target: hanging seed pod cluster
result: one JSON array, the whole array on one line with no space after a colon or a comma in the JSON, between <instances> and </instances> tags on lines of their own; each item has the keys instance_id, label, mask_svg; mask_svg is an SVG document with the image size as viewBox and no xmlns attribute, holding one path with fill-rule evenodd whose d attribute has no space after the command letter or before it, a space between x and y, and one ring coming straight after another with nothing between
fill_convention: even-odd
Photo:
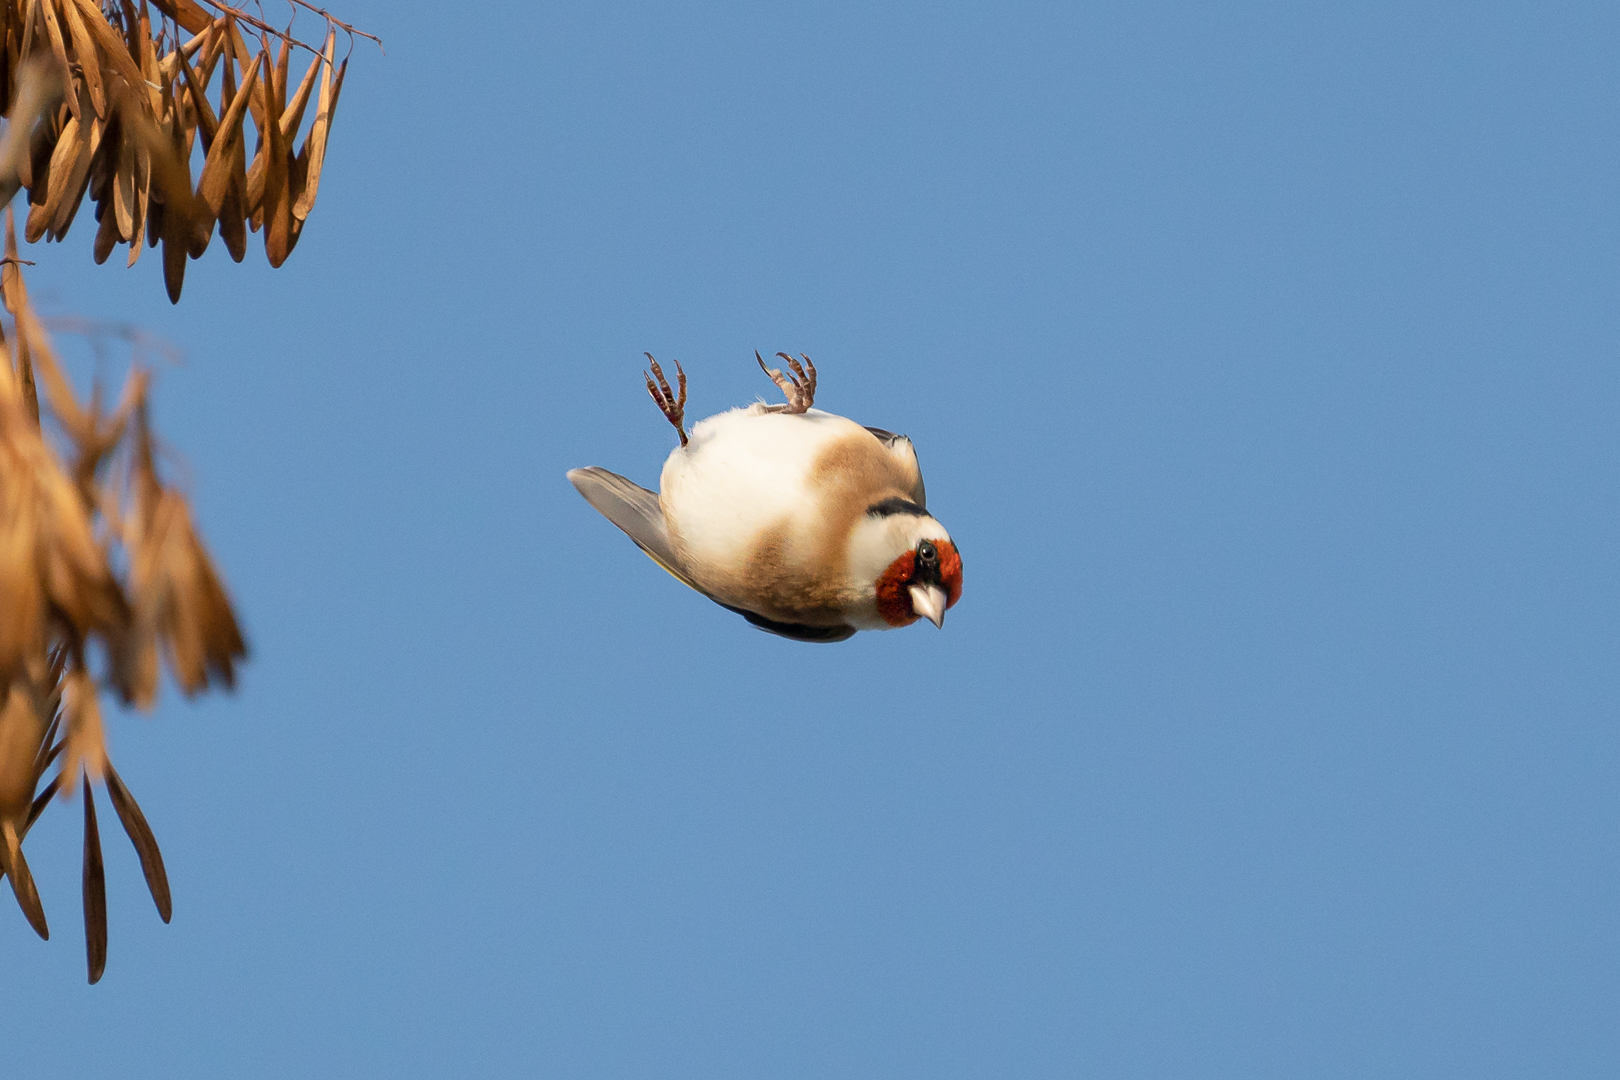
<instances>
[{"instance_id":1,"label":"hanging seed pod cluster","mask_svg":"<svg viewBox=\"0 0 1620 1080\"><path fill-rule=\"evenodd\" d=\"M19 156L17 180L29 196L25 233L28 242L64 240L88 195L95 208L94 258L101 264L122 244L132 266L146 247L159 247L170 302L179 302L187 260L201 257L216 234L238 263L246 256L250 232L262 233L268 262L279 267L295 247L318 194L331 125L348 65L334 56L339 24L311 7L325 22L324 47L314 48L228 5L207 11L188 0L161 0L151 8L124 0L0 0L0 100L9 104L12 125L27 128L28 148ZM58 90L43 102L28 102L20 76L32 62L53 66ZM310 60L295 77L294 50Z\"/></svg>"},{"instance_id":2,"label":"hanging seed pod cluster","mask_svg":"<svg viewBox=\"0 0 1620 1080\"><path fill-rule=\"evenodd\" d=\"M87 402L77 396L25 294L11 203L27 190L26 240L63 241L89 196L96 222L93 255L100 264L121 244L132 266L145 247L160 247L168 297L178 303L187 261L202 256L216 232L235 261L245 258L250 232L260 232L270 264L279 267L296 245L319 189L330 128L348 64L335 58L337 30L369 37L301 0L288 1L323 20L323 44L316 49L232 6L169 0L0 0L0 99L6 124L0 136L0 204L5 206L5 256L0 261L0 297L11 320L0 337L0 868L30 926L48 938L47 916L22 846L42 812L83 785L84 845L82 897L90 982L100 979L107 960L107 909L94 786L101 786L137 851L149 890L165 922L171 916L169 887L158 845L139 806L108 758L102 702L151 709L164 671L185 695L231 684L246 648L227 594L194 526L187 498L162 478L148 417L149 375L136 363L114 409L104 411L99 391ZM295 75L293 52L311 57Z\"/></svg>"},{"instance_id":3,"label":"hanging seed pod cluster","mask_svg":"<svg viewBox=\"0 0 1620 1080\"><path fill-rule=\"evenodd\" d=\"M92 785L101 784L138 853L148 886L165 922L170 916L169 890L159 848L141 810L109 760L101 709L102 691L128 705L149 710L158 695L160 662L183 693L194 694L214 685L230 686L246 647L222 583L193 525L187 499L160 476L148 414L149 375L134 366L115 408L104 411L98 393L87 403L75 394L45 330L28 303L9 209L0 293L12 318L0 365L0 866L27 920L42 937L49 937L46 915L21 845L54 796L66 797L84 782L83 902L90 982L98 981L106 963L107 925L101 851ZM94 674L91 660L99 656L106 671Z\"/></svg>"}]
</instances>

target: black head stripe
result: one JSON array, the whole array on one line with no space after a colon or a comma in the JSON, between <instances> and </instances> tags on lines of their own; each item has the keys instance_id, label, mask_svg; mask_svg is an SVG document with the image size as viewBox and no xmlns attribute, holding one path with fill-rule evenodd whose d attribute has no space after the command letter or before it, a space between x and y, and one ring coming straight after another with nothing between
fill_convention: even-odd
<instances>
[{"instance_id":1,"label":"black head stripe","mask_svg":"<svg viewBox=\"0 0 1620 1080\"><path fill-rule=\"evenodd\" d=\"M901 497L889 497L869 507L866 514L877 517L884 517L902 514L924 517L928 516L928 512L922 506Z\"/></svg>"},{"instance_id":2,"label":"black head stripe","mask_svg":"<svg viewBox=\"0 0 1620 1080\"><path fill-rule=\"evenodd\" d=\"M937 585L942 584L940 577L940 562L938 550L933 542L925 539L919 542L915 555L914 568L912 580L918 583Z\"/></svg>"}]
</instances>

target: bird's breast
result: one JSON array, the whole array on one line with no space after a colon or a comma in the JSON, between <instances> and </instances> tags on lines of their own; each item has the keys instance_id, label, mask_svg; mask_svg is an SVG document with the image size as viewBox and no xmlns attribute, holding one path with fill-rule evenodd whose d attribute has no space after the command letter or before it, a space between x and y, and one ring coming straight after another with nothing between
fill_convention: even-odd
<instances>
[{"instance_id":1,"label":"bird's breast","mask_svg":"<svg viewBox=\"0 0 1620 1080\"><path fill-rule=\"evenodd\" d=\"M870 504L895 487L894 465L882 443L854 421L814 410L802 415L771 414L756 405L707 419L694 428L688 446L672 452L662 472L660 498L674 548L691 578L717 599L783 621L835 626L848 620L850 611L870 602L871 583L850 581L847 552L851 530Z\"/></svg>"}]
</instances>

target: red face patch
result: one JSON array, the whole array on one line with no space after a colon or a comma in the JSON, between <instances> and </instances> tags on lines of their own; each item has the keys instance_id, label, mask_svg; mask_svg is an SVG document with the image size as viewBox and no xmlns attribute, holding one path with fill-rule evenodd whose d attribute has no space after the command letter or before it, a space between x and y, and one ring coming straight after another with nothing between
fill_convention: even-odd
<instances>
[{"instance_id":1,"label":"red face patch","mask_svg":"<svg viewBox=\"0 0 1620 1080\"><path fill-rule=\"evenodd\" d=\"M962 563L959 553L950 540L936 541L936 546L939 552L941 582L947 593L947 609L954 605L962 594Z\"/></svg>"},{"instance_id":2,"label":"red face patch","mask_svg":"<svg viewBox=\"0 0 1620 1080\"><path fill-rule=\"evenodd\" d=\"M893 627L907 626L918 618L908 590L915 582L917 556L915 551L908 551L897 558L876 582L877 605L880 616ZM962 590L962 565L960 556L953 543L947 540L932 541L939 555L939 583L947 594L947 610L959 600Z\"/></svg>"},{"instance_id":3,"label":"red face patch","mask_svg":"<svg viewBox=\"0 0 1620 1080\"><path fill-rule=\"evenodd\" d=\"M876 587L877 605L880 616L892 626L901 627L908 625L918 618L913 609L908 590L915 568L915 551L907 551L896 559L878 580Z\"/></svg>"}]
</instances>

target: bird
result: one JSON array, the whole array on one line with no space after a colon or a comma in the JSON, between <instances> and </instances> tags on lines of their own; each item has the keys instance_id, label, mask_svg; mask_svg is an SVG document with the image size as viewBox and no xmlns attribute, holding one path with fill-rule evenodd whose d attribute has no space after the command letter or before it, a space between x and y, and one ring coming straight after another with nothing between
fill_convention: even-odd
<instances>
[{"instance_id":1,"label":"bird","mask_svg":"<svg viewBox=\"0 0 1620 1080\"><path fill-rule=\"evenodd\" d=\"M787 399L785 404L756 403L717 414L685 429L686 374L676 360L677 389L672 389L657 361L647 352L651 373L643 372L649 394L680 437L663 466L657 494L599 466L570 470L566 476L583 497L674 578L767 632L798 641L826 643L847 640L859 631L893 629L926 619L939 627L962 593L962 559L948 531L926 508L926 492L916 452L909 438L814 408L817 370L807 355L778 354L788 371L769 367L756 350L756 362Z\"/></svg>"}]
</instances>

